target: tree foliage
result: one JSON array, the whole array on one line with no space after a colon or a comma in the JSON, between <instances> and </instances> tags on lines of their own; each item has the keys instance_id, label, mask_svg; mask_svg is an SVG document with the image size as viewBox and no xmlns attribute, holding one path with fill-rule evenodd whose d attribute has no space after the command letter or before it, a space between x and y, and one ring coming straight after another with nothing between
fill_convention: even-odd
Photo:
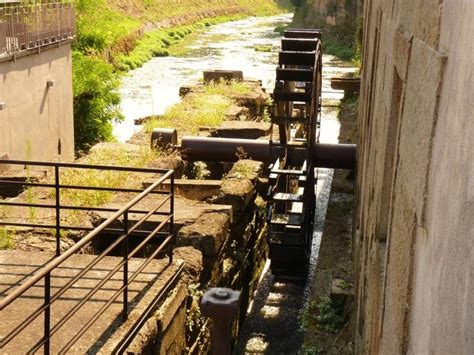
<instances>
[{"instance_id":1,"label":"tree foliage","mask_svg":"<svg viewBox=\"0 0 474 355\"><path fill-rule=\"evenodd\" d=\"M120 98L118 91L120 84L120 77L114 70L112 65L93 55L86 55L76 49L73 53L73 80L74 102L74 117L76 150L87 150L91 145L100 141L112 139L112 122L115 120L121 120L122 118L119 108Z\"/></svg>"}]
</instances>

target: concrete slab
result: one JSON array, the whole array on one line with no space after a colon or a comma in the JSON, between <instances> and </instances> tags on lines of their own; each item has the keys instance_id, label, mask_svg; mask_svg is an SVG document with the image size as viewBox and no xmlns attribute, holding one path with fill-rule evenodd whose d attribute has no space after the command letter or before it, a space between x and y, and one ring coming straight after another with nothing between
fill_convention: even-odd
<instances>
[{"instance_id":1,"label":"concrete slab","mask_svg":"<svg viewBox=\"0 0 474 355\"><path fill-rule=\"evenodd\" d=\"M135 313L146 308L142 301L150 302L150 295L155 295L163 289L164 285L177 271L181 262L177 260L169 266L167 259L152 261L134 281L129 288L129 302L130 314L129 319L135 319L139 316ZM18 251L0 251L0 300L9 294L26 280L30 274L42 266L50 259L50 255L46 253L33 253ZM112 296L122 286L122 274L115 276L88 302L53 336L51 352L56 354L61 349ZM109 345L117 330L122 325L121 316L122 306L121 301L122 295L112 303L110 307L90 329L84 334L69 352L73 353L100 352L103 345L107 341ZM107 257L54 303L51 309L51 322L53 326L104 278L108 272L120 262L122 258ZM43 303L43 281L34 287L0 313L0 337L4 337L12 329L21 322ZM40 316L6 346L1 350L1 354L14 354L25 353L43 336L43 317ZM76 255L52 273L52 296L56 293L60 287L66 283L96 257L88 255ZM129 265L130 275L143 263L144 259L132 259ZM131 326L128 322L121 327L121 335L124 331L124 327Z\"/></svg>"}]
</instances>

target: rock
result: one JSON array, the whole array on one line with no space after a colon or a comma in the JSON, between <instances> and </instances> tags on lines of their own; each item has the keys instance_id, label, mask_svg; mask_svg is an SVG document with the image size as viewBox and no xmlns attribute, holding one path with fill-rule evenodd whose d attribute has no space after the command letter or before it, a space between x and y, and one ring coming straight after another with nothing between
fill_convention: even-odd
<instances>
[{"instance_id":1,"label":"rock","mask_svg":"<svg viewBox=\"0 0 474 355\"><path fill-rule=\"evenodd\" d=\"M238 221L241 214L247 207L253 199L256 193L255 185L259 175L261 174L263 163L251 160L243 159L234 164L232 169L222 182L222 186L219 192L215 197L211 199L211 202L215 204L232 205L234 221Z\"/></svg>"},{"instance_id":2,"label":"rock","mask_svg":"<svg viewBox=\"0 0 474 355\"><path fill-rule=\"evenodd\" d=\"M225 121L222 125L216 128L211 131L211 137L231 138L254 139L269 135L271 131L271 123L264 122L248 121Z\"/></svg>"},{"instance_id":3,"label":"rock","mask_svg":"<svg viewBox=\"0 0 474 355\"><path fill-rule=\"evenodd\" d=\"M354 292L353 285L344 280L340 279L333 279L331 285L331 298L334 304L338 305L342 305L346 304L348 300L352 299L354 296Z\"/></svg>"},{"instance_id":4,"label":"rock","mask_svg":"<svg viewBox=\"0 0 474 355\"><path fill-rule=\"evenodd\" d=\"M223 80L227 81L234 80L239 81L243 81L243 72L241 71L225 70L214 70L210 71L204 71L203 73L203 77L204 83L208 83L212 81L218 81Z\"/></svg>"},{"instance_id":5,"label":"rock","mask_svg":"<svg viewBox=\"0 0 474 355\"><path fill-rule=\"evenodd\" d=\"M179 230L176 242L176 246L191 246L201 251L204 257L208 257L215 258L218 254L223 244L229 235L229 227L230 221L229 216L224 213L204 213L192 224L184 227Z\"/></svg>"},{"instance_id":6,"label":"rock","mask_svg":"<svg viewBox=\"0 0 474 355\"><path fill-rule=\"evenodd\" d=\"M202 201L215 195L218 193L222 184L221 180L203 180L181 179L176 179L174 183L175 185L175 193L179 196L183 197L187 199L192 200ZM169 191L169 183L165 182L160 190L165 191ZM154 182L150 180L143 183L143 187L146 188Z\"/></svg>"},{"instance_id":7,"label":"rock","mask_svg":"<svg viewBox=\"0 0 474 355\"><path fill-rule=\"evenodd\" d=\"M173 254L175 259L180 259L185 261L185 273L187 277L184 278L188 281L196 283L200 278L201 273L203 269L203 257L202 252L192 247L179 247L174 249Z\"/></svg>"}]
</instances>

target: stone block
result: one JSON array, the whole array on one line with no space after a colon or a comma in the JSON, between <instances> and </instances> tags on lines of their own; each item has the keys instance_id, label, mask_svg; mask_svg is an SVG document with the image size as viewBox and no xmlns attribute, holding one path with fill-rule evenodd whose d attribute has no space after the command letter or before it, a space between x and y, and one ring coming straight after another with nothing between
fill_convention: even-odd
<instances>
[{"instance_id":1,"label":"stone block","mask_svg":"<svg viewBox=\"0 0 474 355\"><path fill-rule=\"evenodd\" d=\"M191 246L201 251L205 258L213 258L217 256L229 234L230 217L224 213L216 213L212 212L203 214L192 224L184 227L179 230L176 243L177 246Z\"/></svg>"},{"instance_id":2,"label":"stone block","mask_svg":"<svg viewBox=\"0 0 474 355\"><path fill-rule=\"evenodd\" d=\"M266 122L246 121L226 121L220 127L214 128L211 132L211 136L215 137L228 138L255 139L269 135L271 130L271 123Z\"/></svg>"},{"instance_id":3,"label":"stone block","mask_svg":"<svg viewBox=\"0 0 474 355\"><path fill-rule=\"evenodd\" d=\"M330 295L332 300L334 304L339 305L343 305L350 299L354 298L354 292L353 285L344 280L340 279L333 279L331 285L331 291Z\"/></svg>"},{"instance_id":4,"label":"stone block","mask_svg":"<svg viewBox=\"0 0 474 355\"><path fill-rule=\"evenodd\" d=\"M223 80L227 81L234 80L239 81L243 81L243 72L241 71L227 70L214 70L210 71L204 71L203 73L203 77L204 83L208 83L212 81L218 81Z\"/></svg>"}]
</instances>

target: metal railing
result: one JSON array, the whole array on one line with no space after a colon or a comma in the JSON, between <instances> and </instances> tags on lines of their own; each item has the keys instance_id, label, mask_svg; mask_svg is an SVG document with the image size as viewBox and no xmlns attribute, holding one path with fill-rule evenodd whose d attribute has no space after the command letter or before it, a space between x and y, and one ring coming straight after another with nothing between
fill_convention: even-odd
<instances>
[{"instance_id":1,"label":"metal railing","mask_svg":"<svg viewBox=\"0 0 474 355\"><path fill-rule=\"evenodd\" d=\"M3 298L0 303L0 311L14 305L26 292L34 287L44 287L44 303L7 334L0 338L0 349L4 348L42 314L44 315L44 336L28 351L33 353L43 347L46 354L50 352L51 338L59 330L100 290L116 275L122 274L123 283L107 301L75 334L62 349L61 353L67 352L92 326L122 294L122 321L127 320L129 310L128 289L131 284L149 264L161 254L167 253L170 265L173 261L174 227L174 170L142 169L93 165L36 162L0 160L0 164L36 166L54 168L55 183L6 181L0 179L0 183L22 184L30 188L35 187L55 189L56 205L7 202L0 202L4 206L28 207L56 209L56 225L34 225L23 223L1 222L2 226L28 226L56 229L58 251L60 231L64 229L87 230L87 228L66 226L61 225L60 210L89 210L111 212L113 214L62 254L58 255L38 270L15 290ZM159 178L145 190L102 187L92 187L60 184L60 169L72 169L88 170L93 169L160 174ZM51 323L51 305L57 301L101 261L115 249L120 247L122 251L120 262L114 267L74 306L53 325ZM51 285L51 274L72 257L104 233L117 232L117 228L110 228L113 223L121 222L122 228L120 233L102 252L61 287ZM118 210L108 208L67 206L61 204L60 193L62 189L84 190L89 189L96 191L141 192ZM133 209L151 193L162 197L153 200L153 206L148 211ZM129 271L129 261L143 251L146 246L148 257L141 259L141 264L133 273ZM148 232L139 229L152 217L157 215L162 216L162 220ZM157 298L164 297L176 281L179 274L182 270L182 265L176 274L164 286L165 292L160 292ZM138 234L142 239L130 250L130 237ZM131 226L129 218L130 213L144 216ZM166 180L170 188L163 187ZM161 242L157 245L152 243L157 240ZM58 290L52 295L52 289ZM154 248L149 250L151 243ZM166 212L159 212L164 208Z\"/></svg>"},{"instance_id":2,"label":"metal railing","mask_svg":"<svg viewBox=\"0 0 474 355\"><path fill-rule=\"evenodd\" d=\"M14 54L23 51L39 48L48 45L61 42L75 38L75 6L73 0L35 4L7 5L0 7L0 56Z\"/></svg>"}]
</instances>

